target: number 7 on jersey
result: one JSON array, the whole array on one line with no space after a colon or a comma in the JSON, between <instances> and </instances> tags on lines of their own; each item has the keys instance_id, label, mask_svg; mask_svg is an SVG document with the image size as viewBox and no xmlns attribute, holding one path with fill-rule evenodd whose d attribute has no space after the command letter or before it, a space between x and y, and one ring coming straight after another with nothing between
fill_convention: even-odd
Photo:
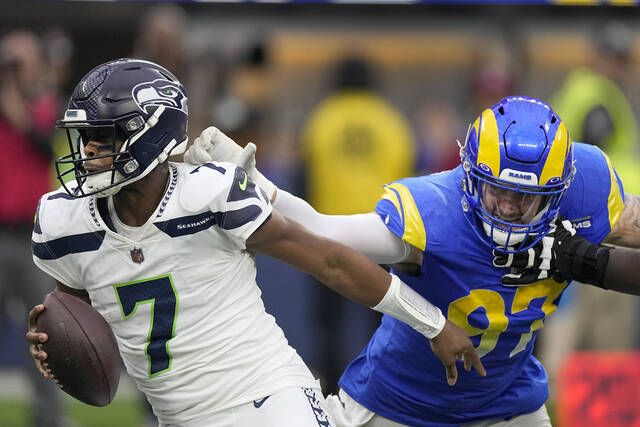
<instances>
[{"instance_id":1,"label":"number 7 on jersey","mask_svg":"<svg viewBox=\"0 0 640 427\"><path fill-rule=\"evenodd\" d=\"M122 284L113 285L124 319L129 319L136 314L138 306L142 304L151 304L151 314L149 331L145 352L149 361L148 368L149 377L153 377L170 369L172 359L167 342L175 336L175 322L178 308L179 300L170 275L166 275Z\"/></svg>"}]
</instances>

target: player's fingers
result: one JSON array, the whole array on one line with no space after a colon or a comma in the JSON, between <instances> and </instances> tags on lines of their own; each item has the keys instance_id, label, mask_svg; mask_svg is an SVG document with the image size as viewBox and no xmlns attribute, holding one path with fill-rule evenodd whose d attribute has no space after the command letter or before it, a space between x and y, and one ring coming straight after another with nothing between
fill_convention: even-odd
<instances>
[{"instance_id":1,"label":"player's fingers","mask_svg":"<svg viewBox=\"0 0 640 427\"><path fill-rule=\"evenodd\" d=\"M486 376L486 371L475 349L470 347L465 353L465 369L467 362L474 367L477 372L482 376Z\"/></svg>"},{"instance_id":2,"label":"player's fingers","mask_svg":"<svg viewBox=\"0 0 640 427\"><path fill-rule=\"evenodd\" d=\"M494 250L493 253L494 257L493 261L493 265L497 267L510 267L512 264L514 260L514 255L511 253L506 253Z\"/></svg>"},{"instance_id":3,"label":"player's fingers","mask_svg":"<svg viewBox=\"0 0 640 427\"><path fill-rule=\"evenodd\" d=\"M455 362L455 359L454 361L445 365L446 371L447 381L448 385L453 386L457 381L458 374Z\"/></svg>"},{"instance_id":4,"label":"player's fingers","mask_svg":"<svg viewBox=\"0 0 640 427\"><path fill-rule=\"evenodd\" d=\"M501 280L503 285L508 286L518 286L522 284L523 283L522 278L522 274L518 274L510 273L511 274L507 274L503 275Z\"/></svg>"},{"instance_id":5,"label":"player's fingers","mask_svg":"<svg viewBox=\"0 0 640 427\"><path fill-rule=\"evenodd\" d=\"M51 379L52 376L50 371L46 363L40 360L35 360L35 364L37 369L45 379Z\"/></svg>"},{"instance_id":6,"label":"player's fingers","mask_svg":"<svg viewBox=\"0 0 640 427\"><path fill-rule=\"evenodd\" d=\"M498 255L494 257L493 261L493 265L496 267L509 267L509 265L507 265L508 261L508 257L505 255Z\"/></svg>"},{"instance_id":7,"label":"player's fingers","mask_svg":"<svg viewBox=\"0 0 640 427\"><path fill-rule=\"evenodd\" d=\"M42 348L35 346L30 346L30 353L33 359L35 359L38 361L43 361L47 359L48 355L45 351L42 350Z\"/></svg>"},{"instance_id":8,"label":"player's fingers","mask_svg":"<svg viewBox=\"0 0 640 427\"><path fill-rule=\"evenodd\" d=\"M34 345L40 344L46 342L48 339L48 335L45 333L32 331L28 331L25 336L28 342Z\"/></svg>"},{"instance_id":9,"label":"player's fingers","mask_svg":"<svg viewBox=\"0 0 640 427\"><path fill-rule=\"evenodd\" d=\"M472 366L471 361L469 357L466 357L463 353L462 359L464 362L464 367L465 371L469 372L471 370Z\"/></svg>"},{"instance_id":10,"label":"player's fingers","mask_svg":"<svg viewBox=\"0 0 640 427\"><path fill-rule=\"evenodd\" d=\"M238 159L238 165L246 169L250 166L255 156L256 150L256 145L251 142L249 142L242 151Z\"/></svg>"},{"instance_id":11,"label":"player's fingers","mask_svg":"<svg viewBox=\"0 0 640 427\"><path fill-rule=\"evenodd\" d=\"M31 330L35 331L36 327L36 320L39 315L45 310L45 308L43 304L38 304L31 309L28 316L28 320L29 330Z\"/></svg>"}]
</instances>

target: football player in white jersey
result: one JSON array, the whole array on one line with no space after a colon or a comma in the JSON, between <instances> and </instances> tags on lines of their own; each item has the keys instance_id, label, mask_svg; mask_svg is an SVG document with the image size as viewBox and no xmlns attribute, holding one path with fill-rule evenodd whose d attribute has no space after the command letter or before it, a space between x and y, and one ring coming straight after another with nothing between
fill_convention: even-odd
<instances>
[{"instance_id":1,"label":"football player in white jersey","mask_svg":"<svg viewBox=\"0 0 640 427\"><path fill-rule=\"evenodd\" d=\"M36 216L32 243L34 263L58 281L58 289L84 298L101 313L113 330L127 370L151 404L161 426L202 427L286 426L290 427L333 426L317 382L270 315L266 313L255 282L256 272L253 251L266 253L316 276L320 281L345 296L404 321L425 336L445 366L449 379L456 381L456 359L464 359L464 368L486 374L466 333L446 320L441 312L397 278L349 248L313 234L272 209L265 191L253 183L244 170L230 163L208 163L198 166L168 162L167 157L184 151L187 141L187 97L185 89L169 71L151 62L121 58L95 67L76 86L63 119L57 125L67 131L71 154L55 162L63 188L42 196ZM41 345L49 337L36 329L36 318L45 308L41 304L31 309L28 338L35 363L45 377L52 378ZM65 183L66 174L75 176L71 184Z\"/></svg>"}]
</instances>

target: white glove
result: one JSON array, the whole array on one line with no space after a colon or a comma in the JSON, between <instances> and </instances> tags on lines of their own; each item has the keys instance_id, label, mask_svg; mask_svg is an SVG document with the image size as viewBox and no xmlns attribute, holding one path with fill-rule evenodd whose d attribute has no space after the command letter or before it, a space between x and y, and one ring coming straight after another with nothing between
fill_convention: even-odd
<instances>
[{"instance_id":1,"label":"white glove","mask_svg":"<svg viewBox=\"0 0 640 427\"><path fill-rule=\"evenodd\" d=\"M212 126L207 128L196 138L191 146L184 154L184 160L189 163L197 165L213 161L231 162L241 167L246 170L250 178L264 190L273 203L277 192L277 187L257 170L255 158L256 146L252 143L248 143L244 149L221 131L215 127Z\"/></svg>"}]
</instances>

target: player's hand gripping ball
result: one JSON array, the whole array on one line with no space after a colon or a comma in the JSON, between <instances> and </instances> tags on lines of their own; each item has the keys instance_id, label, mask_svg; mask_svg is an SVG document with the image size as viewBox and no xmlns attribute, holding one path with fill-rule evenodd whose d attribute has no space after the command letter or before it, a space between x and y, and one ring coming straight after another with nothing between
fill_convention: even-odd
<instances>
[{"instance_id":1,"label":"player's hand gripping ball","mask_svg":"<svg viewBox=\"0 0 640 427\"><path fill-rule=\"evenodd\" d=\"M111 329L105 320L92 306L81 299L60 291L54 291L46 295L44 302L45 310L37 317L37 331L47 333L49 339L42 344L42 349L47 353L46 366L61 389L78 400L93 406L106 406L113 400L118 386L120 375L120 359L116 340Z\"/></svg>"}]
</instances>

